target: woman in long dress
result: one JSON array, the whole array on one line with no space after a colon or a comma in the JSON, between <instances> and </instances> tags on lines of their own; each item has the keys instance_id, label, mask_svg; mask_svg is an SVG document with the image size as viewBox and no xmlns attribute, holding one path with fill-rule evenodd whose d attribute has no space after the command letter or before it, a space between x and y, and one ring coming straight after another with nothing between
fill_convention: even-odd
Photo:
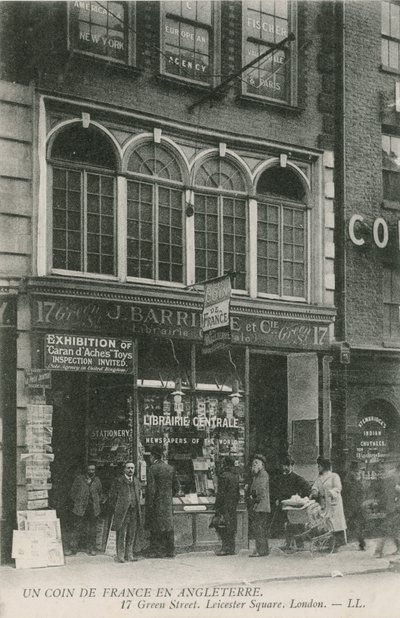
<instances>
[{"instance_id":1,"label":"woman in long dress","mask_svg":"<svg viewBox=\"0 0 400 618\"><path fill-rule=\"evenodd\" d=\"M328 516L332 523L335 536L335 544L336 548L344 543L345 539L346 524L341 493L342 489L342 485L341 480L338 474L331 471L331 462L327 459L319 459L318 464L319 475L312 487L310 497L318 500L324 513Z\"/></svg>"}]
</instances>

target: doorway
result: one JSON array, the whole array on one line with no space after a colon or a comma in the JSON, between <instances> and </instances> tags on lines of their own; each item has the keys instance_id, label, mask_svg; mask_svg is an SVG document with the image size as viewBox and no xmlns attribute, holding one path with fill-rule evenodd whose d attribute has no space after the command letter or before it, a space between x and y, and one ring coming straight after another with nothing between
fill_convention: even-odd
<instances>
[{"instance_id":1,"label":"doorway","mask_svg":"<svg viewBox=\"0 0 400 618\"><path fill-rule=\"evenodd\" d=\"M250 357L250 386L249 409L249 424L250 428L249 443L250 458L255 452L263 454L266 458L266 467L270 477L271 500L275 500L277 483L280 471L280 463L288 448L287 428L288 416L287 359L284 355L270 355L254 353Z\"/></svg>"}]
</instances>

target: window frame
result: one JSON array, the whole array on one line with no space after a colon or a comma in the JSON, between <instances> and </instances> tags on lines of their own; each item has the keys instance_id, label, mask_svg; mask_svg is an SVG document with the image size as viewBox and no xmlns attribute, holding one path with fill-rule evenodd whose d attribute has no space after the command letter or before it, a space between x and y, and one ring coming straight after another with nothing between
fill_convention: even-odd
<instances>
[{"instance_id":1,"label":"window frame","mask_svg":"<svg viewBox=\"0 0 400 618\"><path fill-rule=\"evenodd\" d=\"M241 89L241 96L244 98L276 105L287 106L296 106L298 101L298 48L297 43L298 21L298 6L296 0L288 0L288 36L291 32L295 34L295 40L289 43L287 47L290 60L286 69L287 73L287 96L284 98L269 97L265 95L258 95L248 91L245 81L245 72L242 76ZM267 43L261 39L257 39L252 37L248 37L246 31L246 24L248 7L246 3L242 3L242 66L246 66L246 46L248 42L256 43L267 48Z\"/></svg>"},{"instance_id":2,"label":"window frame","mask_svg":"<svg viewBox=\"0 0 400 618\"><path fill-rule=\"evenodd\" d=\"M224 198L243 201L245 206L246 222L245 240L246 244L245 253L246 264L245 273L245 288L240 288L232 287L232 293L242 295L248 295L250 282L249 261L250 246L249 231L249 202L247 194L233 191L231 193L227 190L215 189L207 187L201 187L193 184L194 204L195 209L195 195L214 196L217 198L218 233L218 270L217 277L225 275L224 264L224 231L223 227L224 211ZM193 263L194 273L196 273L196 243L195 212L193 225L194 229L193 245L194 249L193 256Z\"/></svg>"},{"instance_id":3,"label":"window frame","mask_svg":"<svg viewBox=\"0 0 400 618\"><path fill-rule=\"evenodd\" d=\"M380 30L381 38L381 69L393 73L400 73L400 4L399 0L382 0L381 5L381 26ZM390 30L391 18L391 14L390 10L391 6L397 6L399 11L398 20L398 28L399 32L397 37L383 32L383 12L385 3L389 6L389 28ZM391 66L390 63L390 43L397 43L397 67ZM383 48L386 41L388 46L387 54L388 62L384 63L384 52Z\"/></svg>"},{"instance_id":4,"label":"window frame","mask_svg":"<svg viewBox=\"0 0 400 618\"><path fill-rule=\"evenodd\" d=\"M305 203L287 199L287 198L264 194L256 194L257 206L257 219L256 242L255 253L256 271L255 276L257 291L257 297L262 298L267 298L294 302L309 303L310 299L310 266L311 250L310 246L311 238L311 208ZM283 247L283 212L284 208L289 208L303 211L305 224L304 239L304 296L292 296L283 294L283 266L284 262ZM269 206L279 207L279 253L278 276L278 282L280 293L276 294L260 291L259 287L258 234L259 212L260 206Z\"/></svg>"},{"instance_id":5,"label":"window frame","mask_svg":"<svg viewBox=\"0 0 400 618\"><path fill-rule=\"evenodd\" d=\"M88 279L97 279L113 281L117 281L119 277L118 240L118 200L117 171L98 166L49 157L48 162L48 188L49 216L48 237L50 250L48 254L49 258L49 271L53 274L74 277L84 277ZM113 227L114 274L99 273L82 270L74 270L58 268L54 267L54 245L53 238L54 230L53 226L54 204L53 200L54 192L54 168L62 169L68 171L78 171L81 175L81 207L83 207L83 215L84 219L81 223L81 246L83 265L87 264L87 174L94 174L103 175L113 179L113 192L114 202Z\"/></svg>"},{"instance_id":6,"label":"window frame","mask_svg":"<svg viewBox=\"0 0 400 618\"><path fill-rule=\"evenodd\" d=\"M396 299L396 291L400 289L400 277L400 272L392 268L386 267L383 270L383 292L382 296L383 306L383 341L393 347L400 347L400 296L398 302ZM397 329L393 318L397 313ZM399 283L396 283L396 278L399 282Z\"/></svg>"},{"instance_id":7,"label":"window frame","mask_svg":"<svg viewBox=\"0 0 400 618\"><path fill-rule=\"evenodd\" d=\"M67 2L67 47L69 52L92 58L96 60L115 63L120 66L130 66L135 67L137 58L136 47L136 1L131 1L127 2L121 2L124 6L126 18L126 24L124 24L124 37L126 44L126 57L124 61L107 55L99 54L93 52L80 49L74 45L73 34L73 11L74 7L72 2Z\"/></svg>"},{"instance_id":8,"label":"window frame","mask_svg":"<svg viewBox=\"0 0 400 618\"><path fill-rule=\"evenodd\" d=\"M169 1L162 0L160 3L160 45L161 51L159 59L159 67L160 75L167 79L175 80L203 88L209 89L215 87L220 81L219 75L221 68L220 50L221 46L221 11L220 2L210 2L211 8L211 26L202 22L188 19L170 12L168 9ZM182 75L176 75L167 71L164 67L165 56L167 55L165 48L165 27L167 18L175 19L181 23L185 23L194 27L198 26L209 31L210 43L209 41L210 75L210 79L206 82Z\"/></svg>"},{"instance_id":9,"label":"window frame","mask_svg":"<svg viewBox=\"0 0 400 618\"><path fill-rule=\"evenodd\" d=\"M382 131L381 134L382 160L381 164L382 172L382 197L384 205L396 204L400 204L400 190L397 199L391 199L391 197L386 195L385 190L386 183L385 182L385 173L392 175L397 175L399 184L400 182L400 165L398 171L389 168L384 166L383 155L384 150L383 147L383 139L387 138L390 140L397 139L399 143L399 153L400 151L400 136L386 131Z\"/></svg>"},{"instance_id":10,"label":"window frame","mask_svg":"<svg viewBox=\"0 0 400 618\"><path fill-rule=\"evenodd\" d=\"M126 199L126 225L128 220L128 185L130 181L141 182L152 186L152 222L154 251L153 256L153 271L158 277L159 269L159 231L158 227L159 217L159 187L164 187L181 191L182 211L182 282L162 280L157 278L149 278L135 277L127 274L126 282L155 284L167 287L182 288L186 288L187 274L187 218L185 214L185 189L183 177L181 183L175 180L170 180L165 178L138 173L127 170L126 175L127 186ZM128 250L126 250L126 268L128 272ZM127 227L126 227L126 244L128 240ZM134 153L135 149L131 150L129 157ZM181 169L182 177L183 173Z\"/></svg>"}]
</instances>

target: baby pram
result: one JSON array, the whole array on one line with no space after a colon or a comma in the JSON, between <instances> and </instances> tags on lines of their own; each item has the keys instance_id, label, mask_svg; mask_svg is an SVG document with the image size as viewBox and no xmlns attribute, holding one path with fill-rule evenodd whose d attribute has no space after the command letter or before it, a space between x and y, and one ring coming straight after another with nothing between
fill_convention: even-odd
<instances>
[{"instance_id":1,"label":"baby pram","mask_svg":"<svg viewBox=\"0 0 400 618\"><path fill-rule=\"evenodd\" d=\"M288 552L302 551L309 550L312 554L315 552L323 552L330 553L334 550L335 544L335 540L333 528L331 520L322 510L319 504L313 500L308 500L295 506L290 505L293 501L287 500L282 502L282 510L287 513L286 533L288 541Z\"/></svg>"}]
</instances>

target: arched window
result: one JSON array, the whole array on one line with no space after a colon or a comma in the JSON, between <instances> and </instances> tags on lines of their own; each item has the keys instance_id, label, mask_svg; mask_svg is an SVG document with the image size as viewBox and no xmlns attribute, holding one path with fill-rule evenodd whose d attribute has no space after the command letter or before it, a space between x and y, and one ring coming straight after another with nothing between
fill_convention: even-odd
<instances>
[{"instance_id":1,"label":"arched window","mask_svg":"<svg viewBox=\"0 0 400 618\"><path fill-rule=\"evenodd\" d=\"M207 159L198 168L195 179L195 218L194 222L195 234L195 280L200 282L213 278L228 272L236 272L234 288L245 290L247 285L247 221L246 184L242 172L237 164L229 159L215 156Z\"/></svg>"},{"instance_id":2,"label":"arched window","mask_svg":"<svg viewBox=\"0 0 400 618\"><path fill-rule=\"evenodd\" d=\"M128 179L127 230L127 274L131 277L171 282L184 282L183 213L183 180L181 168L175 154L161 143L145 142L138 146L129 157L127 171L136 177Z\"/></svg>"},{"instance_id":3,"label":"arched window","mask_svg":"<svg viewBox=\"0 0 400 618\"><path fill-rule=\"evenodd\" d=\"M110 140L94 127L84 128L78 124L74 124L59 132L54 141L50 153L52 168L52 227L53 269L100 274L114 275L116 270L115 257L115 179L116 159Z\"/></svg>"},{"instance_id":4,"label":"arched window","mask_svg":"<svg viewBox=\"0 0 400 618\"><path fill-rule=\"evenodd\" d=\"M289 168L274 167L267 170L260 176L257 187L257 192L259 196L258 204L257 247L257 279L258 293L279 297L298 299L306 299L307 277L307 223L306 194L304 185L294 171Z\"/></svg>"}]
</instances>

